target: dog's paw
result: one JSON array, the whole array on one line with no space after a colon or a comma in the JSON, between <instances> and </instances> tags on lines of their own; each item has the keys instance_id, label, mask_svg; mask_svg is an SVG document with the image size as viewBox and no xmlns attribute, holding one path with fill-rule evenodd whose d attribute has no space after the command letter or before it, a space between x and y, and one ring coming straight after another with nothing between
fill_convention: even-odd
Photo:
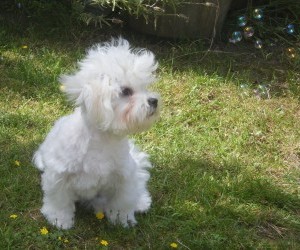
<instances>
[{"instance_id":1,"label":"dog's paw","mask_svg":"<svg viewBox=\"0 0 300 250\"><path fill-rule=\"evenodd\" d=\"M135 211L136 209L136 212L144 213L148 211L151 205L152 201L152 200L148 192L146 192L139 198Z\"/></svg>"},{"instance_id":2,"label":"dog's paw","mask_svg":"<svg viewBox=\"0 0 300 250\"><path fill-rule=\"evenodd\" d=\"M53 225L61 229L65 229L63 230L69 229L73 227L74 223L73 219L69 220L66 220L56 219Z\"/></svg>"},{"instance_id":3,"label":"dog's paw","mask_svg":"<svg viewBox=\"0 0 300 250\"><path fill-rule=\"evenodd\" d=\"M71 214L67 212L62 210L60 211L53 211L55 210L50 211L49 209L47 210L43 207L41 210L41 211L50 224L57 227L57 228L64 229L69 229L73 227L74 223L74 221L73 214L69 215Z\"/></svg>"},{"instance_id":4,"label":"dog's paw","mask_svg":"<svg viewBox=\"0 0 300 250\"><path fill-rule=\"evenodd\" d=\"M118 210L113 211L113 210L110 211L105 213L111 223L116 224L120 224L124 227L127 228L125 227L135 226L137 223L136 218L135 220L134 212L126 212Z\"/></svg>"}]
</instances>

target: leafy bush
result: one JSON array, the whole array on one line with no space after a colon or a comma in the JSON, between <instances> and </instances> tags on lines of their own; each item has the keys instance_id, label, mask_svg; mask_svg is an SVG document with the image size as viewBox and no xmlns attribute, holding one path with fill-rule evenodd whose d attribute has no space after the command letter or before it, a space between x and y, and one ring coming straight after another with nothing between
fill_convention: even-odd
<instances>
[{"instance_id":1,"label":"leafy bush","mask_svg":"<svg viewBox=\"0 0 300 250\"><path fill-rule=\"evenodd\" d=\"M100 24L104 23L109 25L110 22L115 23L123 23L122 18L119 18L121 13L125 13L134 16L143 16L147 20L149 15L163 15L165 11L165 7L168 6L176 9L176 6L182 2L185 2L182 0L162 0L158 1L150 0L80 0L76 2L81 5L83 11L80 16L81 20L82 20L88 24L92 22L96 24Z\"/></svg>"}]
</instances>

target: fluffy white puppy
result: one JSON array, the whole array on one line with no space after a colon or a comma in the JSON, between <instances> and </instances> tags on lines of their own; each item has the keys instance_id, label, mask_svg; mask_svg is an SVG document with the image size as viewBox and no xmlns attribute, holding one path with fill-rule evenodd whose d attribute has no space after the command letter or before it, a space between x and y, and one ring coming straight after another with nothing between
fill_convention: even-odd
<instances>
[{"instance_id":1,"label":"fluffy white puppy","mask_svg":"<svg viewBox=\"0 0 300 250\"><path fill-rule=\"evenodd\" d=\"M33 160L36 167L42 171L41 183L44 194L41 212L51 224L64 229L71 228L74 223L75 201L89 201L96 213L101 210L112 223L119 223L126 227L136 223L134 212L145 212L150 208L151 198L147 189L149 174L147 170L151 165L148 159L148 155L138 150L131 141L127 139L127 135L148 129L158 117L160 103L158 94L147 91L147 86L155 81L155 72L157 65L153 54L145 49L137 50L131 49L129 43L125 40L120 38L107 43L99 44L90 49L85 58L79 64L79 70L71 75L65 75L60 78L65 92L77 107L73 113L58 120L35 154Z\"/></svg>"}]
</instances>

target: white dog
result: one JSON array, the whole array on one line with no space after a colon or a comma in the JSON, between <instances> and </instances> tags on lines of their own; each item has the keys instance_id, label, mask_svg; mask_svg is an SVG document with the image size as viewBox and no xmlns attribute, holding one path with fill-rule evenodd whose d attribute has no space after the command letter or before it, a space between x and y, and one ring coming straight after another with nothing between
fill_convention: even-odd
<instances>
[{"instance_id":1,"label":"white dog","mask_svg":"<svg viewBox=\"0 0 300 250\"><path fill-rule=\"evenodd\" d=\"M88 51L87 56L79 64L79 69L75 74L62 76L60 80L64 90L70 99L74 101L77 107L73 113L58 120L35 154L33 160L36 167L42 171L43 205L41 211L51 224L63 229L71 228L74 224L75 202L80 200L90 202L96 212L102 211L112 223L121 223L124 227L136 224L134 213L147 211L151 204L151 198L146 186L149 176L147 168L151 167L147 154L139 151L132 142L127 139L127 135L148 129L158 117L160 102L158 94L146 91L147 86L155 80L155 72L157 64L152 53L146 50L132 50L126 40L119 38L108 43L98 44Z\"/></svg>"}]
</instances>

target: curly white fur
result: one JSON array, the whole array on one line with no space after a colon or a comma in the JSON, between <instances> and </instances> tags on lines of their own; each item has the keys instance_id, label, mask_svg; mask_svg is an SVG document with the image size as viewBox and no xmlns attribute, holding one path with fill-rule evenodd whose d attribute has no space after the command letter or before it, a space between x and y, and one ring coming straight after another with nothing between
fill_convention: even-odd
<instances>
[{"instance_id":1,"label":"curly white fur","mask_svg":"<svg viewBox=\"0 0 300 250\"><path fill-rule=\"evenodd\" d=\"M42 171L43 205L41 211L50 223L60 228L67 229L74 225L75 201L89 201L94 208L95 212L103 211L112 223L120 223L125 227L136 223L134 213L138 211L143 212L147 211L151 204L151 198L146 186L149 176L147 169L151 167L147 154L139 151L131 141L127 139L127 135L147 129L158 118L160 102L158 94L147 91L146 87L156 79L154 73L157 67L153 54L146 50L132 50L126 40L120 38L109 43L96 45L88 51L87 56L79 64L79 69L75 74L62 76L61 80L65 92L77 107L73 113L58 120L35 154L33 160L36 167Z\"/></svg>"}]
</instances>

